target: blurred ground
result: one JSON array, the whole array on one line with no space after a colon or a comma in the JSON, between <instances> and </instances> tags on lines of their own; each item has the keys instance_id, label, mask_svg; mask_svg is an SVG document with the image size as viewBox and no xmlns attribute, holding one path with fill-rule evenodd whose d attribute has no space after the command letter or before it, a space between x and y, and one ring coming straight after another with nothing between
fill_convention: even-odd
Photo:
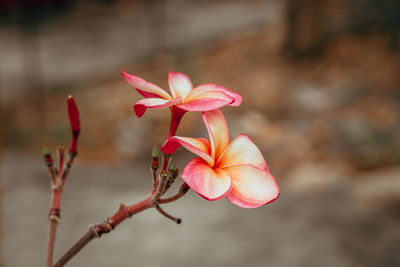
<instances>
[{"instance_id":1,"label":"blurred ground","mask_svg":"<svg viewBox=\"0 0 400 267\"><path fill-rule=\"evenodd\" d=\"M123 223L114 232L90 243L68 266L245 266L351 266L355 267L382 266L398 266L400 259L397 246L400 236L398 229L400 214L394 209L367 206L359 197L360 187L366 187L368 182L356 182L340 170L324 165L311 165L306 171L296 170L289 177L297 181L310 177L322 177L329 172L330 184L308 185L286 182L279 179L282 194L279 200L270 205L254 210L241 209L224 200L209 203L191 191L184 199L164 207L172 213L183 218L183 223L179 226L166 219L154 210L148 210ZM5 194L4 201L4 218L15 218L4 222L4 260L7 266L21 266L26 264L28 258L31 265L39 266L44 264L47 235L48 180L40 158L33 155L23 155L9 152L2 162L8 167L2 171ZM59 229L55 255L60 255L87 230L88 225L103 221L107 215L115 211L121 201L132 203L139 201L146 195L150 187L150 180L144 162L137 162L133 165L109 168L101 165L76 163L62 201L62 222ZM400 168L386 171L387 179L399 179ZM381 173L372 173L369 178L375 180L384 177ZM26 227L27 222L35 227Z\"/></svg>"},{"instance_id":2,"label":"blurred ground","mask_svg":"<svg viewBox=\"0 0 400 267\"><path fill-rule=\"evenodd\" d=\"M161 144L167 132L169 114L164 110L149 110L141 120L132 115L131 107L141 97L124 82L119 73L121 68L167 89L167 71L180 71L189 74L194 84L217 83L243 94L243 104L237 108L224 107L232 137L243 132L249 134L261 149L281 188L281 197L271 205L254 210L239 209L226 201L207 202L192 192L183 199L165 208L185 222L178 227L151 209L124 223L110 235L93 242L71 262L70 266L130 266L134 260L137 266L325 266L399 266L400 218L400 55L396 37L374 13L365 12L372 20L364 20L359 17L373 0L353 11L342 1L330 0L330 14L320 1L253 1L235 1L186 1L165 1L165 18L146 22L148 12L160 12L138 1L133 5L120 1L111 8L96 5L91 9L78 9L39 27L40 35L24 36L28 40L41 39L42 87L38 87L34 78L21 79L18 70L18 51L13 45L19 32L10 26L0 28L1 44L1 65L3 146L1 168L3 199L2 235L4 266L44 265L47 234L47 210L50 197L48 181L40 154L43 144L48 143L55 149L57 145L69 143L69 132L65 105L67 94L73 94L80 109L83 126L79 157L68 182L62 205L62 220L56 246L56 257L86 231L88 225L102 221L116 209L121 201L132 204L146 196L150 186L147 158L154 143ZM186 114L178 135L198 137L207 135L199 114ZM299 20L301 38L288 38L290 3L297 7ZM183 167L192 155L180 149L177 153L178 166ZM322 19L309 11L323 7L325 16L319 28L314 20ZM389 1L383 1L380 12L391 17ZM103 25L86 37L87 28ZM20 211L36 228L27 227ZM370 25L374 26L360 32L360 25ZM363 1L350 1L355 6Z\"/></svg>"}]
</instances>

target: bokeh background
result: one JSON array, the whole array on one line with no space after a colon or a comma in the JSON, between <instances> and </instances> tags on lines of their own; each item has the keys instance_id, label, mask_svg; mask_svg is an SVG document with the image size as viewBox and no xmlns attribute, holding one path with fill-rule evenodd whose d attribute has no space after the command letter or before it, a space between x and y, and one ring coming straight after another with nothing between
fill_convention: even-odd
<instances>
[{"instance_id":1,"label":"bokeh background","mask_svg":"<svg viewBox=\"0 0 400 267\"><path fill-rule=\"evenodd\" d=\"M233 137L242 132L249 134L262 151L281 188L281 197L272 204L253 210L241 209L224 200L209 202L190 191L184 199L164 207L171 213L184 219L179 227L152 210L141 213L121 225L111 234L89 244L68 266L322 266L387 267L400 266L400 49L400 2L393 0L251 0L245 1L223 0L96 0L1 0L0 5L1 175L1 265L6 266L43 266L45 262L48 226L47 215L50 200L49 179L40 153L44 144L49 144L54 152L58 145L69 145L70 133L66 110L66 97L72 93L80 109L82 124L79 155L67 184L62 203L62 221L59 227L55 253L55 259L86 231L89 224L99 223L116 210L120 202L131 204L144 198L151 187L148 165L153 144L162 144L168 131L169 112L165 110L150 110L139 120L132 112L132 105L141 97L120 77L121 68L167 89L167 71L179 71L189 74L194 84L217 83L243 94L243 103L239 108L223 107ZM186 114L178 133L183 136L206 137L206 132L199 114ZM181 169L193 156L181 148L173 160Z\"/></svg>"}]
</instances>

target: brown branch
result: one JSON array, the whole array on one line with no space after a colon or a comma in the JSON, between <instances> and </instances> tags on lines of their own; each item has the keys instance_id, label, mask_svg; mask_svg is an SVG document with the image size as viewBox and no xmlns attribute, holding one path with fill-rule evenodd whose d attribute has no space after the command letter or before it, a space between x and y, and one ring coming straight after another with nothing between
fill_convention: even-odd
<instances>
[{"instance_id":1,"label":"brown branch","mask_svg":"<svg viewBox=\"0 0 400 267\"><path fill-rule=\"evenodd\" d=\"M58 261L54 264L54 267L59 267L63 266L84 247L92 240L96 237L99 238L104 234L109 232L114 229L121 223L125 220L129 218L133 215L154 206L149 195L149 197L140 202L135 204L128 207L123 204L121 204L118 211L112 216L106 219L104 222L90 227L87 233L80 238Z\"/></svg>"},{"instance_id":2,"label":"brown branch","mask_svg":"<svg viewBox=\"0 0 400 267\"><path fill-rule=\"evenodd\" d=\"M54 265L54 267L59 267L63 266L75 255L88 243L93 239L98 236L95 226L91 226L86 234L81 237L67 252L67 253L62 256Z\"/></svg>"}]
</instances>

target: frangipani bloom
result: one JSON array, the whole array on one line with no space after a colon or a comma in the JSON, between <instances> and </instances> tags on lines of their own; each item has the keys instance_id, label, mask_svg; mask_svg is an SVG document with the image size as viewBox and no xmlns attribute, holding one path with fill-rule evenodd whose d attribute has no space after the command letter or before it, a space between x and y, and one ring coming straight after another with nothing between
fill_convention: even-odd
<instances>
[{"instance_id":1,"label":"frangipani bloom","mask_svg":"<svg viewBox=\"0 0 400 267\"><path fill-rule=\"evenodd\" d=\"M126 81L140 93L145 98L137 102L134 106L134 111L138 117L142 116L148 108L159 108L170 107L172 112L172 118L171 123L170 136L174 135L181 119L185 112L190 111L207 111L216 109L226 105L235 106L239 106L242 100L241 95L221 86L214 84L206 84L200 85L194 88L190 79L187 75L177 72L170 72L168 76L169 86L171 95L159 87L138 77L129 74L122 70L122 74Z\"/></svg>"},{"instance_id":2,"label":"frangipani bloom","mask_svg":"<svg viewBox=\"0 0 400 267\"><path fill-rule=\"evenodd\" d=\"M203 118L209 134L210 141L202 138L194 138L174 136L168 139L162 148L162 152L172 154L178 147L182 146L199 156L191 160L185 168L181 176L186 183L201 196L209 200L215 200L225 197L235 205L246 208L255 208L271 202L278 198L280 193L279 188L273 176L269 172L268 167L261 153L257 147L247 135L241 134L230 142L228 128L224 117L221 111L217 110L203 112Z\"/></svg>"}]
</instances>

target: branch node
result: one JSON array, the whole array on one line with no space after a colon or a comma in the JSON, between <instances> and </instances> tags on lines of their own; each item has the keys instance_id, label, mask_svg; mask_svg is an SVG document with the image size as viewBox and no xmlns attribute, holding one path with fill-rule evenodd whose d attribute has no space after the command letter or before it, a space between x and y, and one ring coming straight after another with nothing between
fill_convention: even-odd
<instances>
[{"instance_id":1,"label":"branch node","mask_svg":"<svg viewBox=\"0 0 400 267\"><path fill-rule=\"evenodd\" d=\"M54 221L58 223L59 222L61 218L60 217L60 208L55 207L51 207L53 208L50 208L48 215L48 217L50 221Z\"/></svg>"},{"instance_id":2,"label":"branch node","mask_svg":"<svg viewBox=\"0 0 400 267\"><path fill-rule=\"evenodd\" d=\"M49 219L50 221L54 221L58 223L59 223L61 219L60 218L59 216L55 215L49 215Z\"/></svg>"},{"instance_id":3,"label":"branch node","mask_svg":"<svg viewBox=\"0 0 400 267\"><path fill-rule=\"evenodd\" d=\"M89 225L89 229L93 232L96 237L99 238L101 237L101 235L98 230L96 225Z\"/></svg>"},{"instance_id":4,"label":"branch node","mask_svg":"<svg viewBox=\"0 0 400 267\"><path fill-rule=\"evenodd\" d=\"M63 189L63 184L61 183L52 183L51 188L51 189L53 192L58 191L62 191Z\"/></svg>"}]
</instances>

